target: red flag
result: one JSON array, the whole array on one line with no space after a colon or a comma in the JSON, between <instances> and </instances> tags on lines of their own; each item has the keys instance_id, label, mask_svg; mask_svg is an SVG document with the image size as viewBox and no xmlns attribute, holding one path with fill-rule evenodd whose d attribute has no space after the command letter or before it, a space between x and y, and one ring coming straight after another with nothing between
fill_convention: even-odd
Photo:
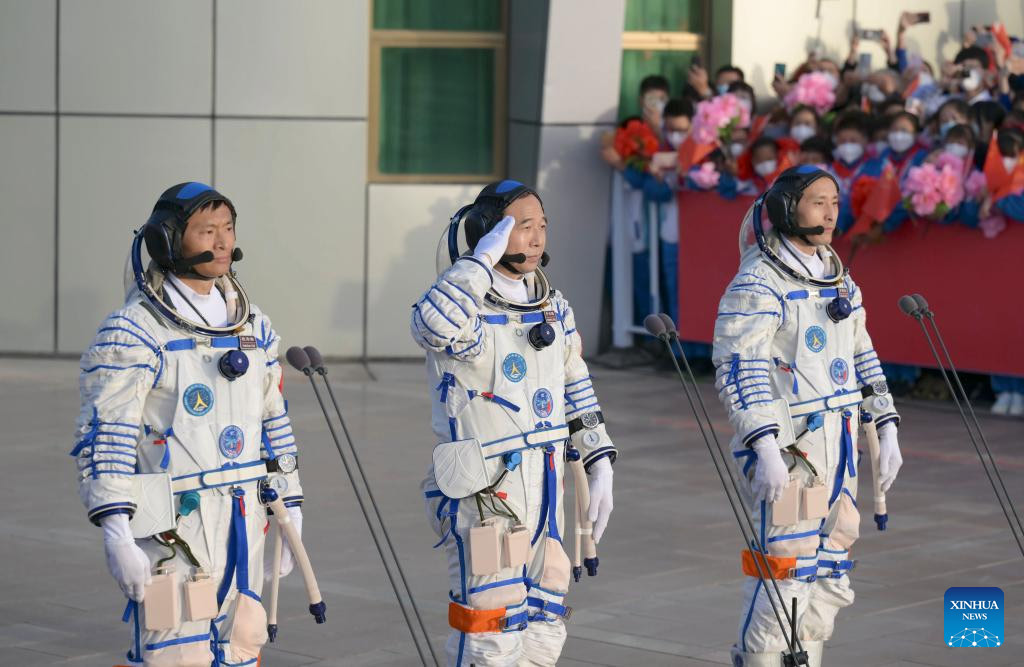
<instances>
[{"instance_id":1,"label":"red flag","mask_svg":"<svg viewBox=\"0 0 1024 667\"><path fill-rule=\"evenodd\" d=\"M1006 170L1002 161L1002 156L999 150L997 140L998 131L993 131L988 148L984 165L983 170L985 177L988 191L992 193L996 193L1007 185L1010 181L1010 175Z\"/></svg>"},{"instance_id":2,"label":"red flag","mask_svg":"<svg viewBox=\"0 0 1024 667\"><path fill-rule=\"evenodd\" d=\"M882 222L887 219L902 198L896 173L891 165L886 165L882 175L864 203L861 215L847 233L851 236L869 232L873 224Z\"/></svg>"},{"instance_id":3,"label":"red flag","mask_svg":"<svg viewBox=\"0 0 1024 667\"><path fill-rule=\"evenodd\" d=\"M1024 165L1018 156L1018 161L1010 173L1006 184L993 192L993 201L999 201L1007 196L1019 194L1024 191Z\"/></svg>"},{"instance_id":4,"label":"red flag","mask_svg":"<svg viewBox=\"0 0 1024 667\"><path fill-rule=\"evenodd\" d=\"M1004 57L1009 58L1012 52L1012 44L1004 24L998 22L991 25L990 32L996 41L1002 48L1004 53Z\"/></svg>"},{"instance_id":5,"label":"red flag","mask_svg":"<svg viewBox=\"0 0 1024 667\"><path fill-rule=\"evenodd\" d=\"M764 114L755 117L748 133L748 145L751 144L761 135L769 120L769 114Z\"/></svg>"},{"instance_id":6,"label":"red flag","mask_svg":"<svg viewBox=\"0 0 1024 667\"><path fill-rule=\"evenodd\" d=\"M684 176L689 170L693 166L700 163L705 157L714 151L717 146L715 143L698 144L690 134L678 148L679 173Z\"/></svg>"}]
</instances>

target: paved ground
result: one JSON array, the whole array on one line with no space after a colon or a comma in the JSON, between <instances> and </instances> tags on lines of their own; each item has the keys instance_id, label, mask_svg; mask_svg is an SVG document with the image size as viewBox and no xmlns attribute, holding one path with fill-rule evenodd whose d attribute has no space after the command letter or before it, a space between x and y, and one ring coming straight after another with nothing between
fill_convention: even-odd
<instances>
[{"instance_id":1,"label":"paved ground","mask_svg":"<svg viewBox=\"0 0 1024 667\"><path fill-rule=\"evenodd\" d=\"M569 602L575 608L561 665L727 665L738 612L740 539L705 450L672 376L594 369L609 429L623 454L616 468L616 509L601 552L601 576L574 587ZM1024 565L956 413L937 404L903 404L901 437L906 465L890 497L891 530L879 534L866 516L856 554L858 603L843 613L826 662L827 666L1020 665L1024 639ZM6 481L0 485L0 558L7 566L0 579L0 665L111 665L122 662L129 634L119 617L124 601L105 570L100 531L87 523L74 486L70 439L78 406L76 361L0 358L0 449ZM294 575L284 580L280 642L264 652L263 667L302 665L417 665L409 637L309 386L299 374L288 372L285 385L302 451L307 543L330 607L328 625L316 626L306 612L299 580ZM360 366L337 366L332 377L400 556L439 650L446 631L446 592L442 556L430 549L433 535L425 521L418 487L433 445L421 367L416 364L374 364L379 380L371 383ZM942 643L942 596L948 586L1002 586L1006 596L1006 645L997 649L947 649ZM983 423L1009 488L1024 508L1024 421L984 416ZM722 433L727 431L717 402L704 387Z\"/></svg>"}]
</instances>

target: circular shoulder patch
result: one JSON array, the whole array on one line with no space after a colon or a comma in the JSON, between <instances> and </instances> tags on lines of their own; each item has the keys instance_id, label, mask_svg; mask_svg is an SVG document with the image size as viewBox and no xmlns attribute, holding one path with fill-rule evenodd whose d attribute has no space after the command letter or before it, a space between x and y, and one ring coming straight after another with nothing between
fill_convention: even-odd
<instances>
[{"instance_id":1,"label":"circular shoulder patch","mask_svg":"<svg viewBox=\"0 0 1024 667\"><path fill-rule=\"evenodd\" d=\"M824 349L827 339L825 331L819 326L815 325L808 328L805 333L805 344L811 351L816 353L820 352Z\"/></svg>"},{"instance_id":2,"label":"circular shoulder patch","mask_svg":"<svg viewBox=\"0 0 1024 667\"><path fill-rule=\"evenodd\" d=\"M235 425L229 425L223 429L219 436L218 443L222 454L227 458L235 458L241 454L244 446L244 435L242 429Z\"/></svg>"},{"instance_id":3,"label":"circular shoulder patch","mask_svg":"<svg viewBox=\"0 0 1024 667\"><path fill-rule=\"evenodd\" d=\"M549 417L553 410L553 400L551 392L545 388L540 388L534 393L532 401L533 409L538 417L543 418Z\"/></svg>"},{"instance_id":4,"label":"circular shoulder patch","mask_svg":"<svg viewBox=\"0 0 1024 667\"><path fill-rule=\"evenodd\" d=\"M510 353L504 359L502 365L502 371L506 378L512 382L518 382L522 380L526 373L527 368L525 360L523 356L517 353Z\"/></svg>"},{"instance_id":5,"label":"circular shoulder patch","mask_svg":"<svg viewBox=\"0 0 1024 667\"><path fill-rule=\"evenodd\" d=\"M209 412L212 408L214 401L212 390L206 384L196 383L188 386L182 397L183 405L187 412L194 416L202 416Z\"/></svg>"},{"instance_id":6,"label":"circular shoulder patch","mask_svg":"<svg viewBox=\"0 0 1024 667\"><path fill-rule=\"evenodd\" d=\"M834 358L830 365L830 373L832 381L838 385L845 385L849 378L849 367L847 362L841 358Z\"/></svg>"}]
</instances>

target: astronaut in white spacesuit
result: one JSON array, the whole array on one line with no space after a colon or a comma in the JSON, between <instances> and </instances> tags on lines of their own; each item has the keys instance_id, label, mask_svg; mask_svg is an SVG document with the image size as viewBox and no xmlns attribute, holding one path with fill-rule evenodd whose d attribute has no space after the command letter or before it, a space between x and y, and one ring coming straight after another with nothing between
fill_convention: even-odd
<instances>
[{"instance_id":1,"label":"astronaut in white spacesuit","mask_svg":"<svg viewBox=\"0 0 1024 667\"><path fill-rule=\"evenodd\" d=\"M556 665L566 636L563 620L571 610L563 604L570 580L570 562L563 548L563 473L568 461L582 461L589 478L590 505L583 512L594 522L593 537L599 541L612 509L612 467L617 451L608 436L569 304L561 294L551 288L544 274L547 217L537 193L520 183L508 180L486 186L473 203L455 214L438 248L438 279L412 308L412 337L425 349L428 381L433 397L432 425L439 442L423 487L429 516L447 554L450 585L449 623L453 630L446 645L450 665Z\"/></svg>"},{"instance_id":2,"label":"astronaut in white spacesuit","mask_svg":"<svg viewBox=\"0 0 1024 667\"><path fill-rule=\"evenodd\" d=\"M153 666L254 665L267 638L267 618L260 601L267 512L260 499L260 484L270 484L285 502L292 522L301 529L303 494L297 471L296 445L282 392L277 337L268 318L250 303L230 266L242 256L235 244L235 208L229 200L205 184L190 182L172 187L161 195L147 223L136 235L126 271L124 305L106 318L81 360L81 408L74 451L81 497L92 523L102 526L109 570L129 600L123 619L133 625L128 660ZM286 542L281 574L291 570L292 558ZM142 243L152 261L143 266Z\"/></svg>"},{"instance_id":3,"label":"astronaut in white spacesuit","mask_svg":"<svg viewBox=\"0 0 1024 667\"><path fill-rule=\"evenodd\" d=\"M823 644L833 633L836 613L854 601L849 576L856 562L850 559L850 548L859 535L859 516L857 507L858 427L860 420L873 420L880 438L880 484L883 491L891 485L902 463L897 438L898 418L867 329L861 293L829 244L836 222L839 192L833 176L812 166L788 169L748 212L741 231L741 267L721 298L714 331L713 361L716 367L716 385L735 431L732 450L749 496L754 522L767 555L762 557L776 575L785 609L797 600L798 633L812 667L821 665ZM751 547L741 555L745 580L738 641L732 652L736 667L779 667L786 644L767 597L769 592L760 580Z\"/></svg>"}]
</instances>

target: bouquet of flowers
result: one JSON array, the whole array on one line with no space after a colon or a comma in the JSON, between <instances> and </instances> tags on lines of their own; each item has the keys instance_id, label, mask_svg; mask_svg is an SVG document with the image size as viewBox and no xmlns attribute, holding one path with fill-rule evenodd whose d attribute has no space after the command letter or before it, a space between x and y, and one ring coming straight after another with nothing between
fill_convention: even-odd
<instances>
[{"instance_id":1,"label":"bouquet of flowers","mask_svg":"<svg viewBox=\"0 0 1024 667\"><path fill-rule=\"evenodd\" d=\"M631 167L641 172L647 172L651 158L658 149L658 139L647 124L641 120L630 120L627 124L616 131L613 142L614 149L624 161L627 167Z\"/></svg>"},{"instance_id":2,"label":"bouquet of flowers","mask_svg":"<svg viewBox=\"0 0 1024 667\"><path fill-rule=\"evenodd\" d=\"M831 109L836 100L832 79L822 72L809 72L801 76L793 87L784 97L785 106L790 111L796 107L802 105L814 108L821 116Z\"/></svg>"},{"instance_id":3,"label":"bouquet of flowers","mask_svg":"<svg viewBox=\"0 0 1024 667\"><path fill-rule=\"evenodd\" d=\"M750 110L742 104L736 95L726 93L698 103L693 122L691 135L697 144L712 144L719 140L727 144L731 137L732 130L737 127L747 127L751 123Z\"/></svg>"},{"instance_id":4,"label":"bouquet of flowers","mask_svg":"<svg viewBox=\"0 0 1024 667\"><path fill-rule=\"evenodd\" d=\"M716 188L720 182L721 174L716 168L713 162L708 161L703 163L697 168L692 169L689 173L689 177L698 188L702 190L710 190Z\"/></svg>"},{"instance_id":5,"label":"bouquet of flowers","mask_svg":"<svg viewBox=\"0 0 1024 667\"><path fill-rule=\"evenodd\" d=\"M963 201L964 193L962 169L947 161L942 164L937 163L926 163L910 169L902 186L903 203L904 207L919 216L932 219L940 219Z\"/></svg>"}]
</instances>

